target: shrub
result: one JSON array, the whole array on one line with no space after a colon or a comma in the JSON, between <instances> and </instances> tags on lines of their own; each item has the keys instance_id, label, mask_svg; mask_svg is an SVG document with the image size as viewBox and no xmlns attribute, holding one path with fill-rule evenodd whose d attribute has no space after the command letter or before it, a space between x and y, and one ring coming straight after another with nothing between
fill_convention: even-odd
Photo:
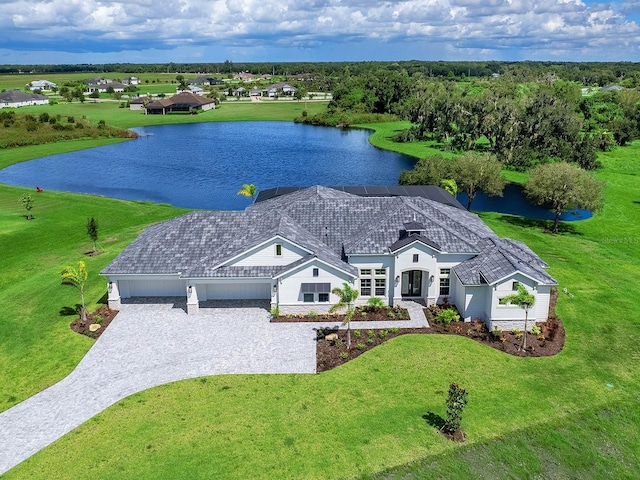
<instances>
[{"instance_id":1,"label":"shrub","mask_svg":"<svg viewBox=\"0 0 640 480\"><path fill-rule=\"evenodd\" d=\"M436 317L437 321L445 324L449 324L453 321L459 321L460 317L456 310L449 308L448 309L444 309L440 311Z\"/></svg>"},{"instance_id":2,"label":"shrub","mask_svg":"<svg viewBox=\"0 0 640 480\"><path fill-rule=\"evenodd\" d=\"M356 349L359 350L364 350L365 348L365 344L361 343L357 343L356 345Z\"/></svg>"},{"instance_id":3,"label":"shrub","mask_svg":"<svg viewBox=\"0 0 640 480\"><path fill-rule=\"evenodd\" d=\"M366 318L367 314L367 312L363 311L360 313L361 317Z\"/></svg>"},{"instance_id":4,"label":"shrub","mask_svg":"<svg viewBox=\"0 0 640 480\"><path fill-rule=\"evenodd\" d=\"M367 331L367 334L369 338L372 338L376 336L374 335L376 335L374 330L371 329Z\"/></svg>"},{"instance_id":5,"label":"shrub","mask_svg":"<svg viewBox=\"0 0 640 480\"><path fill-rule=\"evenodd\" d=\"M98 314L99 315L95 315L93 320L95 324L101 324L103 321L104 320L102 316Z\"/></svg>"},{"instance_id":6,"label":"shrub","mask_svg":"<svg viewBox=\"0 0 640 480\"><path fill-rule=\"evenodd\" d=\"M276 305L277 306L273 306L270 311L271 316L275 318L280 316L280 310L278 306Z\"/></svg>"},{"instance_id":7,"label":"shrub","mask_svg":"<svg viewBox=\"0 0 640 480\"><path fill-rule=\"evenodd\" d=\"M384 302L381 298L377 297L372 297L368 300L367 304L368 306L375 307L384 307Z\"/></svg>"},{"instance_id":8,"label":"shrub","mask_svg":"<svg viewBox=\"0 0 640 480\"><path fill-rule=\"evenodd\" d=\"M355 338L360 338L361 336L361 330L357 329L356 331L355 329L353 333Z\"/></svg>"},{"instance_id":9,"label":"shrub","mask_svg":"<svg viewBox=\"0 0 640 480\"><path fill-rule=\"evenodd\" d=\"M381 330L378 332L378 336L382 339L384 338L388 335L388 331L386 330Z\"/></svg>"},{"instance_id":10,"label":"shrub","mask_svg":"<svg viewBox=\"0 0 640 480\"><path fill-rule=\"evenodd\" d=\"M399 328L397 327L392 327L389 331L394 334L397 334L399 332Z\"/></svg>"},{"instance_id":11,"label":"shrub","mask_svg":"<svg viewBox=\"0 0 640 480\"><path fill-rule=\"evenodd\" d=\"M496 326L494 326L494 330L491 333L493 337L497 338L501 336L502 332L502 330Z\"/></svg>"},{"instance_id":12,"label":"shrub","mask_svg":"<svg viewBox=\"0 0 640 480\"><path fill-rule=\"evenodd\" d=\"M348 352L344 351L342 351L341 353L340 351L339 358L342 359L343 359L343 360L348 358Z\"/></svg>"},{"instance_id":13,"label":"shrub","mask_svg":"<svg viewBox=\"0 0 640 480\"><path fill-rule=\"evenodd\" d=\"M389 311L387 314L388 318L393 319L397 318L396 317L395 313L393 311Z\"/></svg>"},{"instance_id":14,"label":"shrub","mask_svg":"<svg viewBox=\"0 0 640 480\"><path fill-rule=\"evenodd\" d=\"M519 328L515 327L513 328L512 328L511 332L512 334L517 336L518 332L519 334L520 332Z\"/></svg>"},{"instance_id":15,"label":"shrub","mask_svg":"<svg viewBox=\"0 0 640 480\"><path fill-rule=\"evenodd\" d=\"M462 412L467 403L468 392L456 383L452 383L449 388L448 395L446 403L447 407L446 419L442 429L450 434L454 434L460 427L462 419Z\"/></svg>"},{"instance_id":16,"label":"shrub","mask_svg":"<svg viewBox=\"0 0 640 480\"><path fill-rule=\"evenodd\" d=\"M366 344L369 345L373 345L374 343L374 342L373 338L369 338L366 340Z\"/></svg>"},{"instance_id":17,"label":"shrub","mask_svg":"<svg viewBox=\"0 0 640 480\"><path fill-rule=\"evenodd\" d=\"M318 313L313 310L310 310L307 316L310 318L315 319L317 319L319 315L318 314Z\"/></svg>"},{"instance_id":18,"label":"shrub","mask_svg":"<svg viewBox=\"0 0 640 480\"><path fill-rule=\"evenodd\" d=\"M539 336L541 332L541 328L537 325L535 324L531 327L530 332L530 333L537 336L538 334Z\"/></svg>"}]
</instances>

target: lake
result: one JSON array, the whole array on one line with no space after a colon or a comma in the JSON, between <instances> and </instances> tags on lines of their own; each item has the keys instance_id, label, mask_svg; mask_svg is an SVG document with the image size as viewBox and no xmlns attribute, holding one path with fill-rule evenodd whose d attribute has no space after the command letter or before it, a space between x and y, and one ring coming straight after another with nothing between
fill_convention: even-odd
<instances>
[{"instance_id":1,"label":"lake","mask_svg":"<svg viewBox=\"0 0 640 480\"><path fill-rule=\"evenodd\" d=\"M222 122L153 126L132 129L140 135L139 139L101 147L45 157L13 165L0 171L0 183L52 190L101 195L117 198L170 204L175 206L200 209L244 209L251 200L236 193L243 183L254 183L259 190L280 186L297 186L396 185L401 170L414 168L415 158L375 148L368 141L371 131L311 126L286 122L266 122ZM518 214L534 218L554 218L552 213L527 203L519 186L507 186L504 197L488 197L478 194L471 208L476 210ZM590 212L579 212L579 215L565 214L564 221L590 217ZM466 197L461 193L458 198L466 207Z\"/></svg>"}]
</instances>

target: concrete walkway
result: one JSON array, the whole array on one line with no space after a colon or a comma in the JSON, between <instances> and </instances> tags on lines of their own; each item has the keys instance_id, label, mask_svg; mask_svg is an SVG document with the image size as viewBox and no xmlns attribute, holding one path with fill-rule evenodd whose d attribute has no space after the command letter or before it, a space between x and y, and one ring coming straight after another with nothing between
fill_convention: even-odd
<instances>
[{"instance_id":1,"label":"concrete walkway","mask_svg":"<svg viewBox=\"0 0 640 480\"><path fill-rule=\"evenodd\" d=\"M167 303L148 303L126 304L104 333L70 375L54 385L0 414L0 475L123 398L152 387L184 379L219 374L316 373L315 328L333 326L331 322L305 323L270 323L268 310L258 307L237 307L235 303L201 305L199 315L188 316L181 302L165 301ZM409 301L405 306L410 312L411 320L380 322L352 322L351 328L425 327L427 323L420 305Z\"/></svg>"}]
</instances>

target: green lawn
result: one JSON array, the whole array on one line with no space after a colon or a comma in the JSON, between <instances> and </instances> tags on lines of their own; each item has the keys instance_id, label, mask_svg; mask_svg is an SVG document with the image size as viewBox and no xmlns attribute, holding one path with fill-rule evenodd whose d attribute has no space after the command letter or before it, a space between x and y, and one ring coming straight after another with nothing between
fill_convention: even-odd
<instances>
[{"instance_id":1,"label":"green lawn","mask_svg":"<svg viewBox=\"0 0 640 480\"><path fill-rule=\"evenodd\" d=\"M574 297L561 294L557 308L569 335L565 349L557 357L532 359L510 357L461 337L409 336L397 338L337 369L316 375L216 376L173 383L142 392L120 402L7 473L8 478L404 478L640 478L639 340L640 322L640 255L640 188L638 184L640 147L640 142L601 156L606 168L597 175L607 182L605 211L588 220L565 225L564 233L554 236L544 232L545 223L488 213L481 217L499 234L524 241L552 266L549 271ZM181 213L173 207L51 192L35 193L34 221L25 221L18 200L24 189L0 186L0 251L5 252L0 287L0 304L10 306L0 318L0 411L66 376L92 344L68 330L69 317L59 316L59 310L78 301L75 290L59 284L59 271L65 264L78 261L91 246L85 232L86 219L93 214L99 221L103 255L87 259L91 274L89 300L96 304L107 291L97 272L147 224ZM462 424L469 438L462 446L440 437L422 415L444 415L446 392L450 381L460 382L470 393ZM21 152L0 152L0 166L41 152L72 147L62 144ZM240 110L257 105L229 105L241 119ZM388 124L373 143L396 127Z\"/></svg>"}]
</instances>

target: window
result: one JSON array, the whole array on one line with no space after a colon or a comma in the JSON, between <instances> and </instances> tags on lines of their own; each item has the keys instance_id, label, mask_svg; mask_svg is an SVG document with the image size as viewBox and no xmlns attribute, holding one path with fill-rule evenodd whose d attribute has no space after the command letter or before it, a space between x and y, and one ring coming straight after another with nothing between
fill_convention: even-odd
<instances>
[{"instance_id":1,"label":"window","mask_svg":"<svg viewBox=\"0 0 640 480\"><path fill-rule=\"evenodd\" d=\"M319 269L317 268L313 268L313 277L318 277L319 275Z\"/></svg>"},{"instance_id":2,"label":"window","mask_svg":"<svg viewBox=\"0 0 640 480\"><path fill-rule=\"evenodd\" d=\"M363 276L370 276L371 274L371 269L360 269L360 275Z\"/></svg>"},{"instance_id":3,"label":"window","mask_svg":"<svg viewBox=\"0 0 640 480\"><path fill-rule=\"evenodd\" d=\"M310 303L314 302L314 294L312 293L304 293L303 295L303 299L305 303Z\"/></svg>"},{"instance_id":4,"label":"window","mask_svg":"<svg viewBox=\"0 0 640 480\"><path fill-rule=\"evenodd\" d=\"M513 291L517 291L518 290L517 286L519 282L515 281L512 284L512 289Z\"/></svg>"},{"instance_id":5,"label":"window","mask_svg":"<svg viewBox=\"0 0 640 480\"><path fill-rule=\"evenodd\" d=\"M386 294L386 279L375 279L375 295L378 296L385 296Z\"/></svg>"},{"instance_id":6,"label":"window","mask_svg":"<svg viewBox=\"0 0 640 480\"><path fill-rule=\"evenodd\" d=\"M275 255L278 256L282 256L282 245L280 244L276 244L275 247Z\"/></svg>"},{"instance_id":7,"label":"window","mask_svg":"<svg viewBox=\"0 0 640 480\"><path fill-rule=\"evenodd\" d=\"M375 269L375 275L378 276L386 276L386 271L383 267L383 269Z\"/></svg>"},{"instance_id":8,"label":"window","mask_svg":"<svg viewBox=\"0 0 640 480\"><path fill-rule=\"evenodd\" d=\"M319 293L319 296L318 301L321 302L329 302L329 293Z\"/></svg>"},{"instance_id":9,"label":"window","mask_svg":"<svg viewBox=\"0 0 640 480\"><path fill-rule=\"evenodd\" d=\"M440 277L439 281L440 291L440 295L444 295L448 296L450 293L450 279L449 277L450 273L450 269L440 269Z\"/></svg>"},{"instance_id":10,"label":"window","mask_svg":"<svg viewBox=\"0 0 640 480\"><path fill-rule=\"evenodd\" d=\"M413 261L414 263L418 263L419 259L419 254L413 254Z\"/></svg>"},{"instance_id":11,"label":"window","mask_svg":"<svg viewBox=\"0 0 640 480\"><path fill-rule=\"evenodd\" d=\"M363 296L370 296L371 294L371 279L361 279L360 281L360 285L361 289L360 294Z\"/></svg>"}]
</instances>

